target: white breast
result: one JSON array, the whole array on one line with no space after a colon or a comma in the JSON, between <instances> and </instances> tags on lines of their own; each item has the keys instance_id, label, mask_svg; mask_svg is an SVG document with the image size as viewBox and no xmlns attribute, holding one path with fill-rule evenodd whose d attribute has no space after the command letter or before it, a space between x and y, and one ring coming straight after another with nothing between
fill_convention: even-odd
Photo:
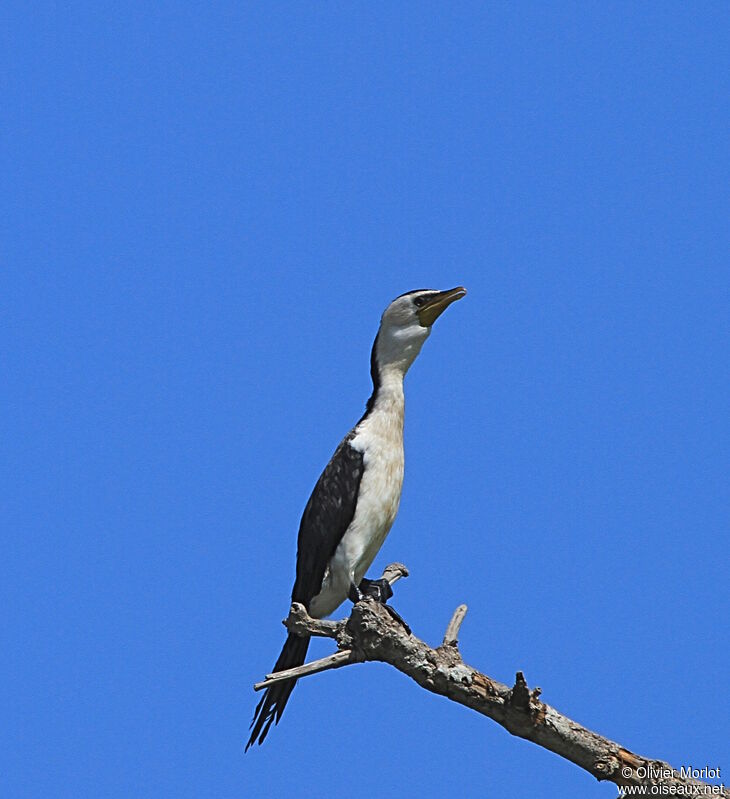
<instances>
[{"instance_id":1,"label":"white breast","mask_svg":"<svg viewBox=\"0 0 730 799\"><path fill-rule=\"evenodd\" d=\"M360 484L355 514L329 564L321 593L310 602L310 613L316 617L329 615L346 599L351 581L358 585L380 549L393 523L399 507L404 473L403 428L403 403L401 391L400 402L379 404L357 427L349 445L363 453L364 471Z\"/></svg>"},{"instance_id":2,"label":"white breast","mask_svg":"<svg viewBox=\"0 0 730 799\"><path fill-rule=\"evenodd\" d=\"M352 440L352 446L363 451L365 468L361 482L355 516L341 543L346 564L353 573L357 585L375 558L393 523L399 507L404 473L404 458L401 422L399 430L391 429L394 425L373 424Z\"/></svg>"}]
</instances>

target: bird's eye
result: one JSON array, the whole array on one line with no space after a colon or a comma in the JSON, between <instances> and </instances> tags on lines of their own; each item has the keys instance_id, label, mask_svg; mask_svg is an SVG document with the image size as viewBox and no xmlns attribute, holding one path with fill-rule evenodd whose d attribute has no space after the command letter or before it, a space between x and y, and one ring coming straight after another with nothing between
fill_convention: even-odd
<instances>
[{"instance_id":1,"label":"bird's eye","mask_svg":"<svg viewBox=\"0 0 730 799\"><path fill-rule=\"evenodd\" d=\"M414 299L414 305L417 307L422 307L425 303L427 298L423 297L419 297Z\"/></svg>"}]
</instances>

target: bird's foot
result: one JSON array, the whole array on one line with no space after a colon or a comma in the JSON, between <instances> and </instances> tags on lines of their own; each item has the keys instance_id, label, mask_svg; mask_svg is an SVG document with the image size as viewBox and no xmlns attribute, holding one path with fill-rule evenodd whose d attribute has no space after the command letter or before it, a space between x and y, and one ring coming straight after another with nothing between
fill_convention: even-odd
<instances>
[{"instance_id":1,"label":"bird's foot","mask_svg":"<svg viewBox=\"0 0 730 799\"><path fill-rule=\"evenodd\" d=\"M348 593L348 599L354 604L355 604L363 599L365 595L362 592L353 582L350 585Z\"/></svg>"},{"instance_id":2,"label":"bird's foot","mask_svg":"<svg viewBox=\"0 0 730 799\"><path fill-rule=\"evenodd\" d=\"M393 590L387 579L383 578L375 580L371 580L367 578L363 578L359 586L359 591L365 596L369 596L384 605L393 595Z\"/></svg>"},{"instance_id":3,"label":"bird's foot","mask_svg":"<svg viewBox=\"0 0 730 799\"><path fill-rule=\"evenodd\" d=\"M367 578L363 578L359 586L351 584L348 596L353 603L358 602L367 597L371 598L383 606L392 618L402 626L410 636L411 630L409 626L395 609L391 606L387 604L387 600L393 596L393 590L388 580L384 578L373 580Z\"/></svg>"}]
</instances>

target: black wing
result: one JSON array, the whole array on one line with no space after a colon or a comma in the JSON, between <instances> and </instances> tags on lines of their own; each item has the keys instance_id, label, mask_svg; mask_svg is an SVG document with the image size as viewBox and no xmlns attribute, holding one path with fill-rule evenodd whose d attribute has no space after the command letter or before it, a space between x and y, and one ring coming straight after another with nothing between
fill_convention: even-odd
<instances>
[{"instance_id":1,"label":"black wing","mask_svg":"<svg viewBox=\"0 0 730 799\"><path fill-rule=\"evenodd\" d=\"M354 516L360 484L364 470L363 453L351 447L349 442L355 436L352 430L340 444L316 484L304 511L299 527L296 578L292 593L292 601L301 602L307 607L312 598L320 592L326 567Z\"/></svg>"},{"instance_id":2,"label":"black wing","mask_svg":"<svg viewBox=\"0 0 730 799\"><path fill-rule=\"evenodd\" d=\"M352 430L340 444L320 477L304 510L299 529L296 578L292 594L292 601L302 602L307 608L312 598L319 593L327 564L354 517L360 483L364 469L363 455L348 444L354 435ZM266 691L256 708L251 725L252 730L246 750L256 742L262 743L272 723L279 721L296 682L294 678L271 685ZM304 664L310 637L300 637L290 632L274 668L274 672Z\"/></svg>"}]
</instances>

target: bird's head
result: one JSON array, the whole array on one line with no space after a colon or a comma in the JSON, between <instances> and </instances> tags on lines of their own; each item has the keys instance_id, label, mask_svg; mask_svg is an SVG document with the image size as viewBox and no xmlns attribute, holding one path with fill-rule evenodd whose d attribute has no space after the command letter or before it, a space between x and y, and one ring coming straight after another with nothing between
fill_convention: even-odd
<instances>
[{"instance_id":1,"label":"bird's head","mask_svg":"<svg viewBox=\"0 0 730 799\"><path fill-rule=\"evenodd\" d=\"M466 291L462 286L444 291L425 289L415 290L402 295L393 300L383 313L380 326L373 349L373 369L395 368L404 375L420 351L422 345L430 333L431 327L436 320L451 303L465 296Z\"/></svg>"}]
</instances>

